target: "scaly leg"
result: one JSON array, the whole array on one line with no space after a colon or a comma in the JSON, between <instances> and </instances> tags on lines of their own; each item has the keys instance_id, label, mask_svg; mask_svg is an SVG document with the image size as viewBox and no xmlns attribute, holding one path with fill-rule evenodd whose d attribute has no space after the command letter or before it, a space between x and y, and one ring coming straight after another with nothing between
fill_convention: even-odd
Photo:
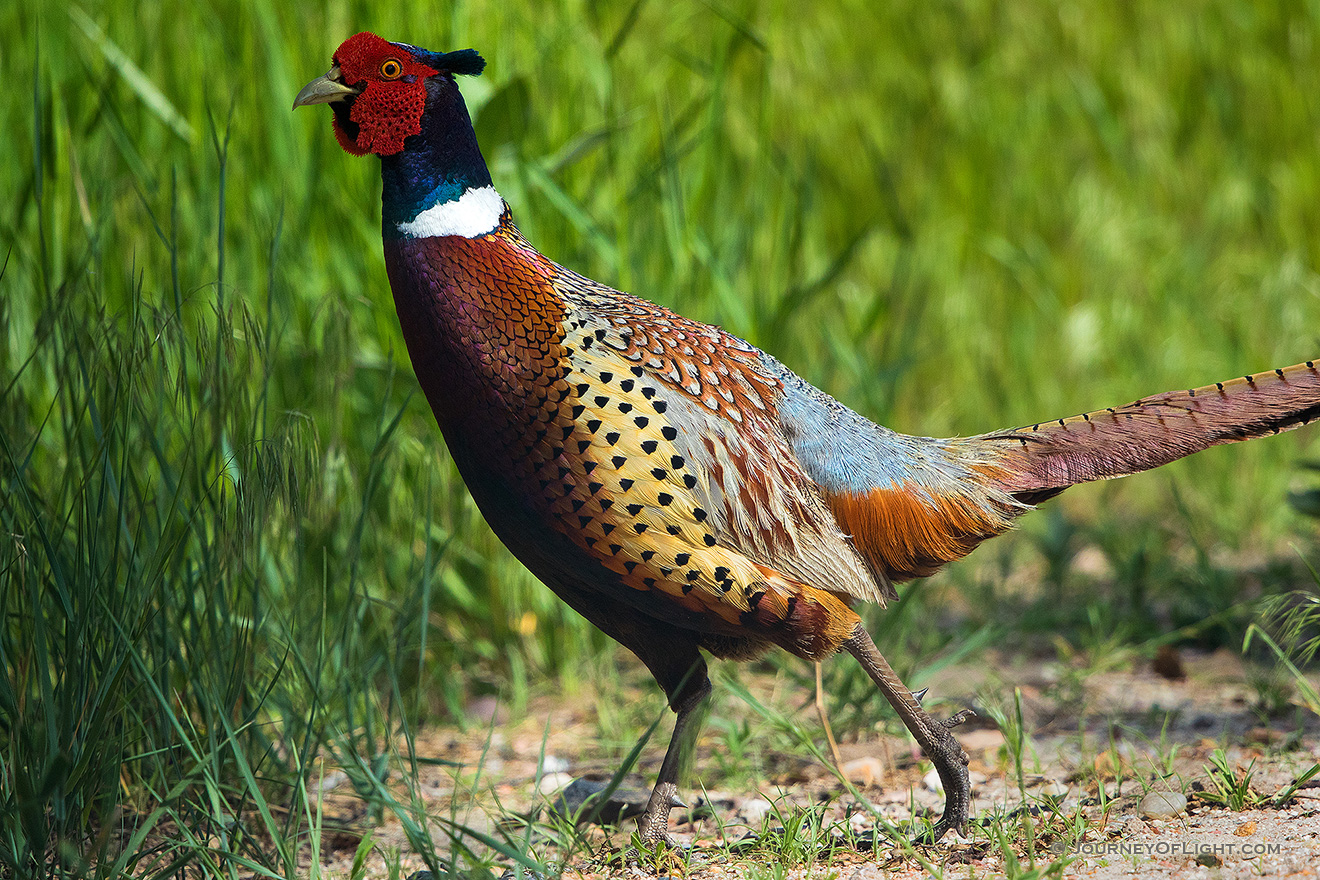
<instances>
[{"instance_id":1,"label":"scaly leg","mask_svg":"<svg viewBox=\"0 0 1320 880\"><path fill-rule=\"evenodd\" d=\"M685 771L702 724L712 689L705 662L693 634L641 614L620 603L609 603L565 590L557 592L591 623L630 650L645 664L666 695L669 704L677 716L669 745L646 809L638 819L638 830L643 841L650 845L662 840L676 848L682 848L668 832L668 816L673 807L684 805L678 794L678 778Z\"/></svg>"},{"instance_id":2,"label":"scaly leg","mask_svg":"<svg viewBox=\"0 0 1320 880\"><path fill-rule=\"evenodd\" d=\"M712 688L707 675L704 661L698 657L683 678L676 691L671 691L667 681L661 681L669 696L671 706L677 714L672 736L654 788L645 811L638 819L638 828L641 839L649 845L661 840L676 848L681 848L668 832L668 819L671 808L686 806L679 797L677 784L680 773L686 768L708 707Z\"/></svg>"},{"instance_id":3,"label":"scaly leg","mask_svg":"<svg viewBox=\"0 0 1320 880\"><path fill-rule=\"evenodd\" d=\"M970 816L970 783L967 770L968 756L949 731L974 712L964 709L945 722L937 721L923 710L919 702L903 683L877 649L868 633L859 623L850 638L842 646L855 657L879 688L934 765L945 790L945 808L942 816L930 835L917 838L913 843L935 843L950 830L961 832Z\"/></svg>"}]
</instances>

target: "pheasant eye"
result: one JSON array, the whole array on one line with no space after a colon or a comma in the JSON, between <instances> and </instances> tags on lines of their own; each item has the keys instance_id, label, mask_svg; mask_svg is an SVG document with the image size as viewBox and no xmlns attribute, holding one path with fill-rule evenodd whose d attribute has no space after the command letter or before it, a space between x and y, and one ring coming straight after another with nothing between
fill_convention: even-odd
<instances>
[{"instance_id":1,"label":"pheasant eye","mask_svg":"<svg viewBox=\"0 0 1320 880\"><path fill-rule=\"evenodd\" d=\"M397 79L402 73L402 66L398 60L391 58L382 63L379 70L382 77L386 79Z\"/></svg>"}]
</instances>

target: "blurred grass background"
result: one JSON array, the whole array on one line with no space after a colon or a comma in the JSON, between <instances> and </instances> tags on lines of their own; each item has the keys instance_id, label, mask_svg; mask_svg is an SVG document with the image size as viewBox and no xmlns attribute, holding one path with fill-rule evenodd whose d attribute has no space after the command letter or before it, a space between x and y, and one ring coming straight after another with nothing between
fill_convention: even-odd
<instances>
[{"instance_id":1,"label":"blurred grass background","mask_svg":"<svg viewBox=\"0 0 1320 880\"><path fill-rule=\"evenodd\" d=\"M380 252L378 163L341 152L322 107L290 113L291 96L359 29L439 50L475 46L489 59L487 75L463 83L495 181L530 240L565 265L746 337L869 417L913 434L966 434L1078 412L1320 355L1320 10L1312 3L945 3L627 2L384 4L359 2L63 3L23 0L2 7L0 127L12 140L0 173L0 611L0 656L0 855L11 870L172 870L178 859L220 873L238 862L289 875L316 825L314 810L271 810L304 799L309 762L326 750L362 758L353 781L366 793L390 772L382 742L422 720L459 716L472 694L499 693L519 706L537 681L569 687L609 665L614 648L533 581L490 535L458 480L411 373L390 301ZM900 670L976 645L996 626L1094 648L1152 638L1256 596L1298 586L1297 551L1313 551L1316 526L1285 503L1320 435L1307 432L1209 452L1146 477L1071 491L1008 538L924 585L877 625ZM886 714L838 663L830 690L861 725ZM149 855L126 844L166 827L191 829ZM1232 615L1202 638L1231 645L1249 618Z\"/></svg>"}]
</instances>

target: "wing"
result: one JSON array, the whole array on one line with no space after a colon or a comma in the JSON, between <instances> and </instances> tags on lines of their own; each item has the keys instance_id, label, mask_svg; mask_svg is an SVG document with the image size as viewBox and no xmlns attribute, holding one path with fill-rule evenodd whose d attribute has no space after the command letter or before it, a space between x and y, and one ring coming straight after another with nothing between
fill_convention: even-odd
<instances>
[{"instance_id":1,"label":"wing","mask_svg":"<svg viewBox=\"0 0 1320 880\"><path fill-rule=\"evenodd\" d=\"M746 625L748 612L762 611L773 617L788 613L787 603L811 590L883 603L887 586L857 553L812 480L804 473L778 423L775 406L782 387L779 378L765 371L760 351L726 333L566 272L554 281L568 306L565 344L571 348L569 384L582 394L576 422L588 432L582 454L604 462L624 504L617 523L584 524L602 563L641 588L662 590L682 604L707 606ZM771 613L761 606L766 602L782 606Z\"/></svg>"}]
</instances>

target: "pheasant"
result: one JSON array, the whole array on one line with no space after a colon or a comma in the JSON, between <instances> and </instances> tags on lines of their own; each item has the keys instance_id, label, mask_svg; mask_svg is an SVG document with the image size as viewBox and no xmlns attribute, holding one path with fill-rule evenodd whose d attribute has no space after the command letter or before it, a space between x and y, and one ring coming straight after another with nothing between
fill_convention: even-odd
<instances>
[{"instance_id":1,"label":"pheasant","mask_svg":"<svg viewBox=\"0 0 1320 880\"><path fill-rule=\"evenodd\" d=\"M494 532L534 574L587 620L636 654L656 678L676 716L672 737L638 828L644 841L671 841L667 818L679 801L678 779L711 691L703 654L737 660L753 658L774 646L811 661L846 650L858 660L935 766L945 791L944 813L924 839L964 829L971 807L966 755L950 731L968 712L941 721L931 718L878 651L853 606L895 599L894 584L931 573L1009 528L1017 517L1073 484L1145 471L1214 445L1278 433L1320 417L1320 374L1315 361L1094 412L958 440L907 436L876 425L798 377L776 359L722 330L585 278L543 256L520 234L487 169L455 77L480 74L486 63L474 49L437 53L360 32L337 48L330 71L302 88L293 106L329 103L337 140L350 154L380 156L383 182L383 245L388 277L412 364L462 478Z\"/></svg>"}]
</instances>

